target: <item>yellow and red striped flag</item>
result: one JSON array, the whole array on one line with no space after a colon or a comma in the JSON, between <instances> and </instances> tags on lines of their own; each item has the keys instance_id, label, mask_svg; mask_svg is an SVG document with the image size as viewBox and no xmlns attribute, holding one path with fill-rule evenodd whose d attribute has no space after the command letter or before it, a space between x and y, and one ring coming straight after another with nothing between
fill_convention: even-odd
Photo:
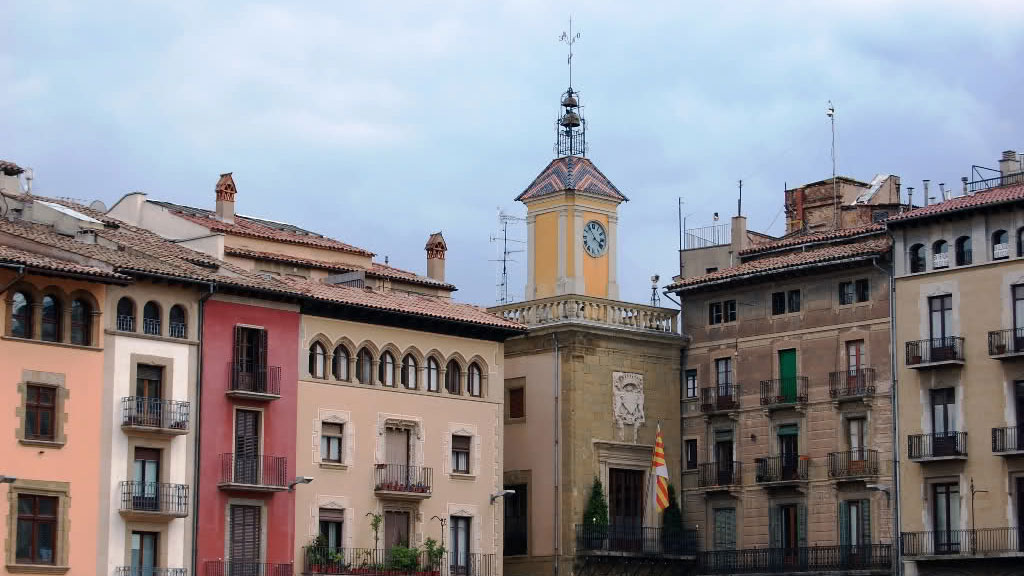
<instances>
[{"instance_id":1,"label":"yellow and red striped flag","mask_svg":"<svg viewBox=\"0 0 1024 576\"><path fill-rule=\"evenodd\" d=\"M656 435L652 464L653 473L656 479L654 498L657 509L660 512L664 511L669 505L668 485L669 479L669 475L665 457L663 436L660 427L659 422Z\"/></svg>"}]
</instances>

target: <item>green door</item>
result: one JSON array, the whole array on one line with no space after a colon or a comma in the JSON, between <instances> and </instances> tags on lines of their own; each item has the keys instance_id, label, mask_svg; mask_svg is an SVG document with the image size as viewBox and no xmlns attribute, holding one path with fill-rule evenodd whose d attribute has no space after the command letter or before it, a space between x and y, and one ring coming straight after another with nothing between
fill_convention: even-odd
<instances>
[{"instance_id":1,"label":"green door","mask_svg":"<svg viewBox=\"0 0 1024 576\"><path fill-rule=\"evenodd\" d=\"M780 393L785 403L794 403L797 399L797 382L796 359L796 349L788 349L778 351L779 365Z\"/></svg>"}]
</instances>

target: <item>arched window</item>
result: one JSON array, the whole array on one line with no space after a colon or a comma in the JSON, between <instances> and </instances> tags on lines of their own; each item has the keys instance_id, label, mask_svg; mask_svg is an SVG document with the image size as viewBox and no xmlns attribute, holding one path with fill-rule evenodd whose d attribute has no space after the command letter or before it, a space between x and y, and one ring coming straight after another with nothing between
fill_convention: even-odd
<instances>
[{"instance_id":1,"label":"arched window","mask_svg":"<svg viewBox=\"0 0 1024 576\"><path fill-rule=\"evenodd\" d=\"M949 265L949 244L944 240L939 240L934 243L932 248L933 254L933 269L947 268Z\"/></svg>"},{"instance_id":2,"label":"arched window","mask_svg":"<svg viewBox=\"0 0 1024 576\"><path fill-rule=\"evenodd\" d=\"M1017 231L1017 236L1016 240L1017 244L1017 257L1024 257L1024 226Z\"/></svg>"},{"instance_id":3,"label":"arched window","mask_svg":"<svg viewBox=\"0 0 1024 576\"><path fill-rule=\"evenodd\" d=\"M350 380L349 371L349 352L344 346L340 345L335 348L334 353L332 369L334 377L339 380L346 381Z\"/></svg>"},{"instance_id":4,"label":"arched window","mask_svg":"<svg viewBox=\"0 0 1024 576\"><path fill-rule=\"evenodd\" d=\"M439 363L433 357L427 359L426 372L426 387L428 391L435 392L439 392Z\"/></svg>"},{"instance_id":5,"label":"arched window","mask_svg":"<svg viewBox=\"0 0 1024 576\"><path fill-rule=\"evenodd\" d=\"M992 234L992 260L1009 258L1008 233L1004 230L998 230Z\"/></svg>"},{"instance_id":6,"label":"arched window","mask_svg":"<svg viewBox=\"0 0 1024 576\"><path fill-rule=\"evenodd\" d=\"M143 333L151 335L161 335L160 307L155 301L149 301L144 305L143 318Z\"/></svg>"},{"instance_id":7,"label":"arched window","mask_svg":"<svg viewBox=\"0 0 1024 576\"><path fill-rule=\"evenodd\" d=\"M185 311L182 306L176 304L170 309L169 316L169 336L175 338L187 338L187 324Z\"/></svg>"},{"instance_id":8,"label":"arched window","mask_svg":"<svg viewBox=\"0 0 1024 576\"><path fill-rule=\"evenodd\" d=\"M118 301L117 308L117 330L122 331L135 332L135 310L134 303L129 297L123 297Z\"/></svg>"},{"instance_id":9,"label":"arched window","mask_svg":"<svg viewBox=\"0 0 1024 576\"><path fill-rule=\"evenodd\" d=\"M381 356L379 364L379 380L383 385L391 387L395 386L395 362L394 358L390 352L384 352Z\"/></svg>"},{"instance_id":10,"label":"arched window","mask_svg":"<svg viewBox=\"0 0 1024 576\"><path fill-rule=\"evenodd\" d=\"M921 244L915 244L910 249L909 255L910 259L910 269L911 273L922 272L926 270L925 253L924 246Z\"/></svg>"},{"instance_id":11,"label":"arched window","mask_svg":"<svg viewBox=\"0 0 1024 576\"><path fill-rule=\"evenodd\" d=\"M417 379L418 365L416 360L411 354L407 354L403 360L402 366L401 381L404 387L408 389L416 389L418 385Z\"/></svg>"},{"instance_id":12,"label":"arched window","mask_svg":"<svg viewBox=\"0 0 1024 576\"><path fill-rule=\"evenodd\" d=\"M92 311L89 303L81 299L76 299L72 301L71 316L71 344L87 346L91 344L91 329Z\"/></svg>"},{"instance_id":13,"label":"arched window","mask_svg":"<svg viewBox=\"0 0 1024 576\"><path fill-rule=\"evenodd\" d=\"M467 374L468 380L467 384L469 395L478 397L482 395L482 373L478 364L475 362L470 364Z\"/></svg>"},{"instance_id":14,"label":"arched window","mask_svg":"<svg viewBox=\"0 0 1024 576\"><path fill-rule=\"evenodd\" d=\"M62 313L60 304L56 297L49 295L45 295L42 300L42 322L40 336L41 341L56 342L60 341L61 335L61 319Z\"/></svg>"},{"instance_id":15,"label":"arched window","mask_svg":"<svg viewBox=\"0 0 1024 576\"><path fill-rule=\"evenodd\" d=\"M972 263L972 253L971 240L970 236L961 236L956 240L955 249L956 265L959 266L968 265Z\"/></svg>"},{"instance_id":16,"label":"arched window","mask_svg":"<svg viewBox=\"0 0 1024 576\"><path fill-rule=\"evenodd\" d=\"M372 356L369 350L365 348L362 348L357 355L356 370L356 378L360 383L367 384L372 384Z\"/></svg>"},{"instance_id":17,"label":"arched window","mask_svg":"<svg viewBox=\"0 0 1024 576\"><path fill-rule=\"evenodd\" d=\"M313 378L324 378L326 371L326 351L323 345L318 342L314 342L309 349L308 367L309 373Z\"/></svg>"},{"instance_id":18,"label":"arched window","mask_svg":"<svg viewBox=\"0 0 1024 576\"><path fill-rule=\"evenodd\" d=\"M22 338L32 338L31 300L27 293L21 292L15 292L12 297L11 304L11 336Z\"/></svg>"},{"instance_id":19,"label":"arched window","mask_svg":"<svg viewBox=\"0 0 1024 576\"><path fill-rule=\"evenodd\" d=\"M461 395L461 370L457 360L450 360L446 366L445 383L446 391L451 394Z\"/></svg>"}]
</instances>

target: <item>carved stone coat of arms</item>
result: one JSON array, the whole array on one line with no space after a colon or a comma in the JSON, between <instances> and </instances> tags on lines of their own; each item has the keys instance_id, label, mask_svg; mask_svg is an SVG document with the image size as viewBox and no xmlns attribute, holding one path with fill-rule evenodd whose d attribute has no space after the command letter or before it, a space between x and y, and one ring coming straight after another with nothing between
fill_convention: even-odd
<instances>
[{"instance_id":1,"label":"carved stone coat of arms","mask_svg":"<svg viewBox=\"0 0 1024 576\"><path fill-rule=\"evenodd\" d=\"M631 425L633 434L632 442L637 442L639 426L645 422L644 403L643 375L634 373L613 372L613 417L618 429L618 441L624 441L624 428Z\"/></svg>"}]
</instances>

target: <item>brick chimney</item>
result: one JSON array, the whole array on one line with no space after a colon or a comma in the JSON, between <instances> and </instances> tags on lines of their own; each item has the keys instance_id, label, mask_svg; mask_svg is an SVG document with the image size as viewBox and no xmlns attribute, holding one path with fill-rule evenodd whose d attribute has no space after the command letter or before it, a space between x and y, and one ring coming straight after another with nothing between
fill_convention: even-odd
<instances>
[{"instance_id":1,"label":"brick chimney","mask_svg":"<svg viewBox=\"0 0 1024 576\"><path fill-rule=\"evenodd\" d=\"M232 177L232 173L228 172L220 175L215 188L216 194L216 212L217 218L227 223L234 223L236 187Z\"/></svg>"},{"instance_id":2,"label":"brick chimney","mask_svg":"<svg viewBox=\"0 0 1024 576\"><path fill-rule=\"evenodd\" d=\"M427 277L441 282L445 282L445 256L447 249L445 241L441 232L431 234L425 246L425 250L427 255Z\"/></svg>"},{"instance_id":3,"label":"brick chimney","mask_svg":"<svg viewBox=\"0 0 1024 576\"><path fill-rule=\"evenodd\" d=\"M1021 172L1021 164L1016 151L1012 150L1003 151L999 164L1000 174L1004 177L1010 174Z\"/></svg>"}]
</instances>

